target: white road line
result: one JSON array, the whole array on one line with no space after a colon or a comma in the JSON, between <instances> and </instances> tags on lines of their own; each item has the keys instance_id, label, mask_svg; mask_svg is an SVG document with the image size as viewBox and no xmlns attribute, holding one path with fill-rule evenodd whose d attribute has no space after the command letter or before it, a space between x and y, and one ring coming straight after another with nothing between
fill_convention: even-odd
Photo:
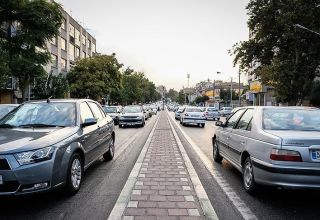
<instances>
[{"instance_id":1,"label":"white road line","mask_svg":"<svg viewBox=\"0 0 320 220\"><path fill-rule=\"evenodd\" d=\"M219 219L214 209L211 204L206 192L188 156L179 137L174 128L169 118L169 114L167 113L166 112L169 123L172 131L175 138L180 151L187 169L189 174L196 193L199 200L199 202L205 217L205 219L215 220Z\"/></svg>"},{"instance_id":2,"label":"white road line","mask_svg":"<svg viewBox=\"0 0 320 220\"><path fill-rule=\"evenodd\" d=\"M244 219L249 220L254 220L258 219L253 213L250 209L241 199L238 195L232 188L225 180L221 175L221 173L214 167L213 162L213 161L209 159L206 155L193 141L183 130L180 126L175 120L172 116L173 115L169 114L172 122L174 122L183 135L200 158L207 169L211 174L231 202Z\"/></svg>"},{"instance_id":3,"label":"white road line","mask_svg":"<svg viewBox=\"0 0 320 220\"><path fill-rule=\"evenodd\" d=\"M160 117L158 116L154 125L151 132L150 133L147 140L144 145L140 154L128 178L125 185L122 190L117 200L115 205L112 210L108 218L108 220L120 220L130 199L130 196L136 182L141 167L146 153L149 146Z\"/></svg>"}]
</instances>

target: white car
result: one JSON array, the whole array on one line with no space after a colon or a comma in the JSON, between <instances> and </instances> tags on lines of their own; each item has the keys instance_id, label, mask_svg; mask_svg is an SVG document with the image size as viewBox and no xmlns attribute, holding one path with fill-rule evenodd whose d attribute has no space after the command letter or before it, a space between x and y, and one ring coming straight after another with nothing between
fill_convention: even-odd
<instances>
[{"instance_id":1,"label":"white car","mask_svg":"<svg viewBox=\"0 0 320 220\"><path fill-rule=\"evenodd\" d=\"M195 124L199 126L205 127L206 120L206 116L202 110L201 108L195 107L186 107L180 116L180 124L184 125L183 126L187 124Z\"/></svg>"},{"instance_id":2,"label":"white car","mask_svg":"<svg viewBox=\"0 0 320 220\"><path fill-rule=\"evenodd\" d=\"M232 107L222 107L222 108L219 113L220 113L221 116L229 116L230 115L232 111Z\"/></svg>"}]
</instances>

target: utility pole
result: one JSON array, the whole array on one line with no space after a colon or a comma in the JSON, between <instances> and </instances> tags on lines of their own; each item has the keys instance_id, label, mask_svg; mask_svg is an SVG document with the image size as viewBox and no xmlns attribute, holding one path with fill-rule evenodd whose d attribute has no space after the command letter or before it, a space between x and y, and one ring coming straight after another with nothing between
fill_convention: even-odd
<instances>
[{"instance_id":1,"label":"utility pole","mask_svg":"<svg viewBox=\"0 0 320 220\"><path fill-rule=\"evenodd\" d=\"M238 94L239 98L239 108L241 105L241 97L240 90L241 92L240 87L241 87L240 78L241 73L239 69L239 90Z\"/></svg>"},{"instance_id":2,"label":"utility pole","mask_svg":"<svg viewBox=\"0 0 320 220\"><path fill-rule=\"evenodd\" d=\"M232 107L233 106L232 103L232 88L233 90L232 85L233 81L232 83L232 76L231 78L231 85L230 96L231 94L230 101L230 106Z\"/></svg>"}]
</instances>

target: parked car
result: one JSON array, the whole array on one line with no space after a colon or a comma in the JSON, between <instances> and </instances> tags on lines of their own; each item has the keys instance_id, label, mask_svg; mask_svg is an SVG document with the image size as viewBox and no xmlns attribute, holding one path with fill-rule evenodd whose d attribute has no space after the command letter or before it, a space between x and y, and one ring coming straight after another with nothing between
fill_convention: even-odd
<instances>
[{"instance_id":1,"label":"parked car","mask_svg":"<svg viewBox=\"0 0 320 220\"><path fill-rule=\"evenodd\" d=\"M225 116L229 116L230 115L232 111L232 107L221 107L223 108L219 111L220 115L224 117Z\"/></svg>"},{"instance_id":2,"label":"parked car","mask_svg":"<svg viewBox=\"0 0 320 220\"><path fill-rule=\"evenodd\" d=\"M106 160L111 160L114 156L114 143L115 139L114 124L111 118L105 114L99 103L87 99L75 100L55 100L28 102L23 104L8 114L0 120L0 195L17 195L48 191L60 187L64 187L65 191L71 195L78 192L82 184L84 171L96 160L102 156Z\"/></svg>"},{"instance_id":3,"label":"parked car","mask_svg":"<svg viewBox=\"0 0 320 220\"><path fill-rule=\"evenodd\" d=\"M138 125L142 127L144 127L145 123L145 118L144 114L143 109L141 106L135 105L131 105L133 106L125 106L122 111L119 118L119 127L121 128L127 126L131 126Z\"/></svg>"},{"instance_id":4,"label":"parked car","mask_svg":"<svg viewBox=\"0 0 320 220\"><path fill-rule=\"evenodd\" d=\"M205 110L205 114L207 121L208 119L217 120L215 119L220 120L220 114L218 110L219 109L217 109L213 107L207 107Z\"/></svg>"},{"instance_id":5,"label":"parked car","mask_svg":"<svg viewBox=\"0 0 320 220\"><path fill-rule=\"evenodd\" d=\"M175 112L175 118L176 120L180 120L180 116L183 111L184 111L185 107L183 106L179 107Z\"/></svg>"},{"instance_id":6,"label":"parked car","mask_svg":"<svg viewBox=\"0 0 320 220\"><path fill-rule=\"evenodd\" d=\"M141 107L143 108L143 112L144 114L145 120L148 120L150 117L150 115L147 107L145 106Z\"/></svg>"},{"instance_id":7,"label":"parked car","mask_svg":"<svg viewBox=\"0 0 320 220\"><path fill-rule=\"evenodd\" d=\"M180 116L180 124L184 125L183 126L187 124L196 124L199 126L205 127L206 119L206 117L204 113L201 108L197 107L186 107Z\"/></svg>"},{"instance_id":8,"label":"parked car","mask_svg":"<svg viewBox=\"0 0 320 220\"><path fill-rule=\"evenodd\" d=\"M274 186L285 188L309 188L311 189L320 188L320 121L315 119L320 119L320 109L315 108L297 107L247 107L237 110L224 124L221 121L215 122L218 127L212 139L213 145L213 157L216 162L220 162L223 158L229 161L233 165L242 173L243 183L245 190L250 193L255 192L258 184Z\"/></svg>"},{"instance_id":9,"label":"parked car","mask_svg":"<svg viewBox=\"0 0 320 220\"><path fill-rule=\"evenodd\" d=\"M158 106L153 105L151 106L152 112L153 115L157 115L158 110L157 107Z\"/></svg>"},{"instance_id":10,"label":"parked car","mask_svg":"<svg viewBox=\"0 0 320 220\"><path fill-rule=\"evenodd\" d=\"M7 114L14 109L20 105L18 104L0 104L0 119L4 117Z\"/></svg>"},{"instance_id":11,"label":"parked car","mask_svg":"<svg viewBox=\"0 0 320 220\"><path fill-rule=\"evenodd\" d=\"M103 106L104 111L113 119L115 125L118 125L119 123L119 117L121 110L122 109L118 106Z\"/></svg>"}]
</instances>

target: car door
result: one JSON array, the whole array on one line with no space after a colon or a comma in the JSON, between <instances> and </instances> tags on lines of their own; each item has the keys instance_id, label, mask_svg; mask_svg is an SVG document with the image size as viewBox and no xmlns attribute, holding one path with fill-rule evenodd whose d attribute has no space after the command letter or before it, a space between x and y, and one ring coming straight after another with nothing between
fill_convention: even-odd
<instances>
[{"instance_id":1,"label":"car door","mask_svg":"<svg viewBox=\"0 0 320 220\"><path fill-rule=\"evenodd\" d=\"M86 153L86 156L85 165L89 164L92 160L94 160L95 155L94 154L94 149L97 144L98 135L97 132L98 125L97 124L89 126L84 127L83 126L81 130L82 132L81 139L81 143ZM84 119L93 118L94 118L94 115L92 111L86 102L82 102L81 104L80 102L80 116L81 124L86 120Z\"/></svg>"},{"instance_id":2,"label":"car door","mask_svg":"<svg viewBox=\"0 0 320 220\"><path fill-rule=\"evenodd\" d=\"M103 113L98 104L94 102L88 102L89 105L91 109L94 114L95 118L98 120L97 125L97 142L94 149L93 148L94 154L94 159L95 159L102 155L108 149L107 147L111 136L109 127L110 127L108 118Z\"/></svg>"},{"instance_id":3,"label":"car door","mask_svg":"<svg viewBox=\"0 0 320 220\"><path fill-rule=\"evenodd\" d=\"M253 117L254 112L254 108L248 108L242 115L234 129L233 129L229 139L230 155L233 161L239 165L240 167L241 163L241 157L242 153L245 149L249 133L250 133L251 128L249 125Z\"/></svg>"},{"instance_id":4,"label":"car door","mask_svg":"<svg viewBox=\"0 0 320 220\"><path fill-rule=\"evenodd\" d=\"M233 114L226 122L220 133L219 144L220 150L221 152L226 154L228 158L232 159L231 154L232 154L229 146L230 144L230 140L232 132L232 130L237 123L241 115L244 113L245 109L241 109Z\"/></svg>"}]
</instances>

